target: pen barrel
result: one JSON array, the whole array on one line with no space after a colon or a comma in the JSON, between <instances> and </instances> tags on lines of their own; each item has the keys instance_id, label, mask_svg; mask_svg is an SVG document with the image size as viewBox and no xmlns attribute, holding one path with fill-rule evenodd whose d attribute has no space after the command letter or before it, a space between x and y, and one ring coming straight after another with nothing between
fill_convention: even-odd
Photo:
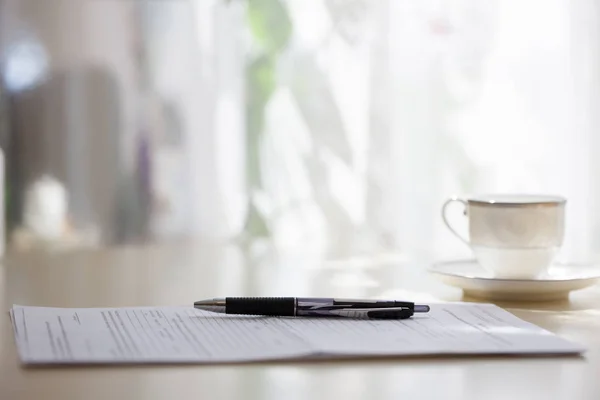
<instances>
[{"instance_id":1,"label":"pen barrel","mask_svg":"<svg viewBox=\"0 0 600 400\"><path fill-rule=\"evenodd\" d=\"M287 316L296 316L296 299L293 297L228 297L226 300L226 314L251 315Z\"/></svg>"}]
</instances>

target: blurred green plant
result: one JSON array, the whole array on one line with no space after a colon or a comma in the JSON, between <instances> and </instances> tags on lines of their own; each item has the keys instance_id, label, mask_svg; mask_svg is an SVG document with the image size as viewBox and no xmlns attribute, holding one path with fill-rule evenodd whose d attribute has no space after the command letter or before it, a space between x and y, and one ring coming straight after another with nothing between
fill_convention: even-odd
<instances>
[{"instance_id":1,"label":"blurred green plant","mask_svg":"<svg viewBox=\"0 0 600 400\"><path fill-rule=\"evenodd\" d=\"M267 237L271 235L267 221L256 201L257 195L264 189L261 162L261 144L265 131L265 110L278 86L283 84L287 86L312 136L314 146L313 151L304 156L304 164L315 195L314 201L321 209L331 225L351 229L351 218L335 201L327 182L328 164L323 158L324 151L332 154L349 167L352 167L352 152L339 108L333 94L329 78L316 62L313 52L301 52L289 47L294 28L285 0L246 0L246 22L251 38L253 51L250 53L246 69L246 91L247 179L249 190L249 207L244 232L249 238ZM362 0L347 0L341 3L329 0L324 0L333 22L332 33L344 28L339 34L352 45L357 34L355 29L360 27L358 15L366 6ZM286 83L278 81L277 70L285 52L290 74Z\"/></svg>"},{"instance_id":2,"label":"blurred green plant","mask_svg":"<svg viewBox=\"0 0 600 400\"><path fill-rule=\"evenodd\" d=\"M260 145L264 131L265 109L277 85L276 69L279 56L286 48L292 35L292 22L285 4L282 0L248 0L246 11L247 22L256 51L251 55L246 70L246 106L247 124L246 128L247 142L247 177L250 193L250 199L245 231L251 237L266 237L270 235L268 225L256 204L254 193L262 188L262 181L260 159Z\"/></svg>"}]
</instances>

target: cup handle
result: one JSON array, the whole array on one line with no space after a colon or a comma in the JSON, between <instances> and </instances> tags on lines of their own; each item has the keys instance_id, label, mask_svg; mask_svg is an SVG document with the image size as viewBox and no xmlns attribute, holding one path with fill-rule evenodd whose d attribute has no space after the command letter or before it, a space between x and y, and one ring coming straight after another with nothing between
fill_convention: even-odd
<instances>
[{"instance_id":1,"label":"cup handle","mask_svg":"<svg viewBox=\"0 0 600 400\"><path fill-rule=\"evenodd\" d=\"M453 203L458 202L462 203L464 207L464 211L462 212L466 215L467 206L467 202L459 197L454 197L449 199L443 204L442 209L442 213L441 211L443 221L447 228L458 238L469 247L469 241L457 232L451 225L448 220L447 215L447 209L449 205Z\"/></svg>"}]
</instances>

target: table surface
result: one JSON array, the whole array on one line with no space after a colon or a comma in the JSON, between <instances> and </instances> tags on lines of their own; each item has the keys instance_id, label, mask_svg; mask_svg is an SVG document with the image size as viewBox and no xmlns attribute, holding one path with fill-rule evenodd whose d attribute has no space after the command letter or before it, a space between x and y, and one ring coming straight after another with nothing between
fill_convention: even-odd
<instances>
[{"instance_id":1,"label":"table surface","mask_svg":"<svg viewBox=\"0 0 600 400\"><path fill-rule=\"evenodd\" d=\"M8 315L0 321L0 399L7 399L158 399L166 398L255 399L441 399L600 399L600 286L573 292L569 301L525 304L497 303L520 317L569 339L583 343L590 349L583 357L469 357L269 363L210 366L159 366L22 368L19 362ZM305 296L406 297L417 301L448 300L478 301L462 298L461 292L437 282L427 275L424 264L407 261L393 255L326 261L319 257L269 252L250 252L235 246L202 246L194 244L179 244L77 252L61 255L25 254L6 257L0 268L0 291L2 308L7 311L12 304L66 307L139 306L146 305L183 305L201 298L231 295L288 295Z\"/></svg>"}]
</instances>

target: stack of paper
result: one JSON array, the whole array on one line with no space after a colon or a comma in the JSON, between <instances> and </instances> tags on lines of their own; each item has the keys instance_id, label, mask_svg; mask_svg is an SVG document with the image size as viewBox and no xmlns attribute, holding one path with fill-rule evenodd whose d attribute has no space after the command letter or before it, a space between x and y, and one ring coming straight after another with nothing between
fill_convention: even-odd
<instances>
[{"instance_id":1,"label":"stack of paper","mask_svg":"<svg viewBox=\"0 0 600 400\"><path fill-rule=\"evenodd\" d=\"M96 308L54 308L13 306L11 314L16 342L21 360L26 364L100 363L206 363L293 359L317 357L322 358L464 354L573 354L582 352L583 348L518 318L506 311L493 305L457 303L453 304L432 304L430 313L417 315L407 320L367 320L312 318L284 318L224 315L200 311L190 307Z\"/></svg>"}]
</instances>

